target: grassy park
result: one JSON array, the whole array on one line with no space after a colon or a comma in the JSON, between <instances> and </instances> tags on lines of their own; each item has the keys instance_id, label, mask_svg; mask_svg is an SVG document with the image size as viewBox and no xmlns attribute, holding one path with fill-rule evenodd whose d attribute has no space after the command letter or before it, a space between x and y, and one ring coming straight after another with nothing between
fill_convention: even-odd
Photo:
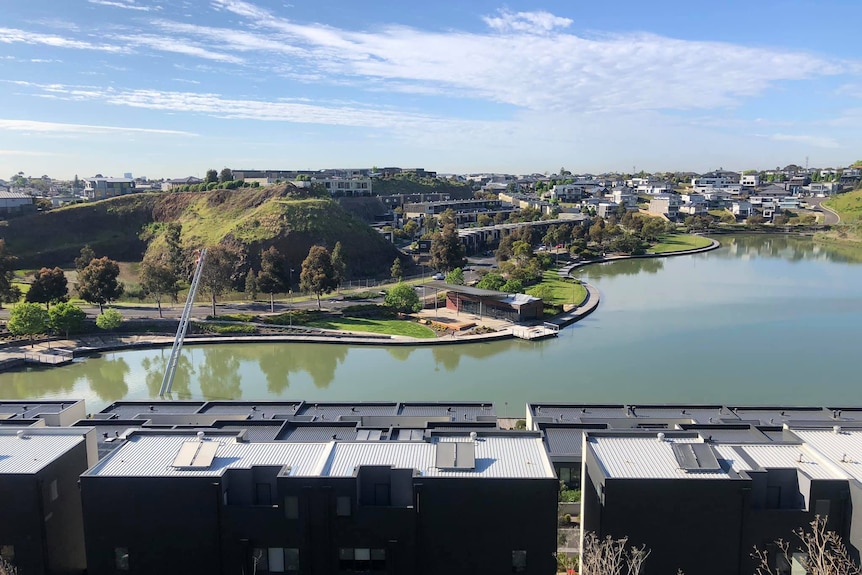
<instances>
[{"instance_id":1,"label":"grassy park","mask_svg":"<svg viewBox=\"0 0 862 575\"><path fill-rule=\"evenodd\" d=\"M696 249L706 247L711 244L711 239L706 237L681 234L669 234L661 237L659 242L648 250L648 253L659 254L670 252Z\"/></svg>"},{"instance_id":2,"label":"grassy park","mask_svg":"<svg viewBox=\"0 0 862 575\"><path fill-rule=\"evenodd\" d=\"M587 293L586 288L582 285L571 280L564 280L559 277L553 272L546 272L541 282L529 288L526 293L542 298L547 304L556 305L572 304L579 305L586 299Z\"/></svg>"},{"instance_id":3,"label":"grassy park","mask_svg":"<svg viewBox=\"0 0 862 575\"><path fill-rule=\"evenodd\" d=\"M404 336L423 339L436 338L435 332L426 326L409 321L384 319L350 318L330 318L311 321L305 325L312 327L337 330L364 332L389 335Z\"/></svg>"}]
</instances>

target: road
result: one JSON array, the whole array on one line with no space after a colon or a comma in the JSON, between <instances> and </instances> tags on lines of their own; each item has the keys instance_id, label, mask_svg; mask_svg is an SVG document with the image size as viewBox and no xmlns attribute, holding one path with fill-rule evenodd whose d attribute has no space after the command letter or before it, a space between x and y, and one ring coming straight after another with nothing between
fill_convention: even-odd
<instances>
[{"instance_id":1,"label":"road","mask_svg":"<svg viewBox=\"0 0 862 575\"><path fill-rule=\"evenodd\" d=\"M822 206L822 202L829 198L807 197L809 198L805 198L805 202L810 206L813 211L822 213L824 215L824 219L823 223L826 225L834 225L840 223L840 216L836 213L825 206Z\"/></svg>"}]
</instances>

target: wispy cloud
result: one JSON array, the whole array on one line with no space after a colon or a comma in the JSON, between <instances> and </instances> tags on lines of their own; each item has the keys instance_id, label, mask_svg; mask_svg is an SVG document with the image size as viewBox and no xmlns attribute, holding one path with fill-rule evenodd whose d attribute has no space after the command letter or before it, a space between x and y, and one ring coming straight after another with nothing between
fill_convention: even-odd
<instances>
[{"instance_id":1,"label":"wispy cloud","mask_svg":"<svg viewBox=\"0 0 862 575\"><path fill-rule=\"evenodd\" d=\"M305 54L301 61L288 60L284 73L302 73L336 82L352 79L360 88L383 81L388 89L412 93L432 93L481 99L533 110L605 112L632 110L706 109L738 105L743 99L760 95L777 82L812 78L844 72L849 64L804 53L715 42L681 40L650 34L636 33L587 38L563 31L572 21L544 12L503 12L484 18L490 29L488 33L432 32L401 26L382 26L373 32L346 30L318 24L299 24L244 0L212 0L213 6L246 19L246 30L235 31L231 49L245 50L254 45L261 51L276 52L272 46L259 41L258 30L266 30L280 45ZM220 38L217 34L202 36Z\"/></svg>"},{"instance_id":2,"label":"wispy cloud","mask_svg":"<svg viewBox=\"0 0 862 575\"><path fill-rule=\"evenodd\" d=\"M142 11L147 12L155 9L159 9L159 7L140 5L135 2L135 0L86 0L91 4L113 7L137 11Z\"/></svg>"},{"instance_id":3,"label":"wispy cloud","mask_svg":"<svg viewBox=\"0 0 862 575\"><path fill-rule=\"evenodd\" d=\"M182 136L197 136L193 133L185 131L162 129L126 127L47 122L30 120L0 119L0 130L36 133L56 133L65 134L74 133L78 134L135 133Z\"/></svg>"},{"instance_id":4,"label":"wispy cloud","mask_svg":"<svg viewBox=\"0 0 862 575\"><path fill-rule=\"evenodd\" d=\"M545 11L525 12L514 13L507 10L501 10L497 16L486 16L482 19L490 28L499 32L547 33L557 29L566 28L573 24L571 19L556 16Z\"/></svg>"},{"instance_id":5,"label":"wispy cloud","mask_svg":"<svg viewBox=\"0 0 862 575\"><path fill-rule=\"evenodd\" d=\"M16 156L37 157L52 156L59 155L54 153L45 151L19 150L0 149L0 156Z\"/></svg>"},{"instance_id":6,"label":"wispy cloud","mask_svg":"<svg viewBox=\"0 0 862 575\"><path fill-rule=\"evenodd\" d=\"M767 136L774 141L800 143L806 145L821 148L840 148L839 141L829 137L816 135L784 134L779 133Z\"/></svg>"},{"instance_id":7,"label":"wispy cloud","mask_svg":"<svg viewBox=\"0 0 862 575\"><path fill-rule=\"evenodd\" d=\"M137 47L145 47L159 51L181 54L224 63L239 64L243 62L242 58L208 49L190 41L176 38L170 38L151 35L136 35L131 37L122 36L114 36L117 40L121 39L131 45Z\"/></svg>"},{"instance_id":8,"label":"wispy cloud","mask_svg":"<svg viewBox=\"0 0 862 575\"><path fill-rule=\"evenodd\" d=\"M122 46L102 44L97 44L86 41L77 40L49 34L42 34L30 31L10 28L0 28L0 44L4 43L7 44L20 43L34 45L43 45L60 48L102 51L116 53L125 53L129 52L128 48Z\"/></svg>"}]
</instances>

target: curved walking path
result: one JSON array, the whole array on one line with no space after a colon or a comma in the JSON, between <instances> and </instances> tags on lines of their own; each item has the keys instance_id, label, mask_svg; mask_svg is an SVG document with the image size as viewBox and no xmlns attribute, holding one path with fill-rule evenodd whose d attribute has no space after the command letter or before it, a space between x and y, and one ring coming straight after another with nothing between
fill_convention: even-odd
<instances>
[{"instance_id":1,"label":"curved walking path","mask_svg":"<svg viewBox=\"0 0 862 575\"><path fill-rule=\"evenodd\" d=\"M485 342L515 338L515 325L495 332L480 334L448 335L432 339L419 339L403 336L321 330L310 333L230 336L192 335L186 338L186 343L196 345L234 343L321 343L355 345L418 346L446 345ZM0 371L20 366L25 361L37 361L44 364L62 365L68 363L71 358L106 352L171 346L175 337L167 335L99 335L70 339L40 341L31 346L22 344L6 346L0 350ZM578 321L594 312L600 304L600 292L596 287L586 283L582 283L588 293L581 304L570 307L547 322L562 328ZM702 248L657 254L607 256L594 260L572 263L557 271L561 277L571 277L572 270L592 264L631 259L666 257L707 252L721 246L717 240L711 239L711 244ZM544 322L534 322L534 326Z\"/></svg>"}]
</instances>

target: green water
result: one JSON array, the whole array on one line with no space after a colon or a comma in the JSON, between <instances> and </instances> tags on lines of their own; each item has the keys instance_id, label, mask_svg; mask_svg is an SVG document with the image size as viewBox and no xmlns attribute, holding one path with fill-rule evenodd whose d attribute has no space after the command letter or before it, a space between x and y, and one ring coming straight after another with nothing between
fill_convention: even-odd
<instances>
[{"instance_id":1,"label":"green water","mask_svg":"<svg viewBox=\"0 0 862 575\"><path fill-rule=\"evenodd\" d=\"M535 343L516 341L425 348L394 348L313 344L247 344L186 347L174 384L174 397L195 399L268 398L319 400L490 400L497 403L499 414L520 415L526 402L683 402L741 404L823 404L862 405L858 359L862 351L862 252L816 244L804 238L776 236L723 236L720 250L692 256L619 262L586 267L579 275L600 289L603 301L594 315L562 331L558 338ZM169 349L112 353L59 368L0 374L0 396L8 398L84 398L93 411L114 400L156 397Z\"/></svg>"}]
</instances>

